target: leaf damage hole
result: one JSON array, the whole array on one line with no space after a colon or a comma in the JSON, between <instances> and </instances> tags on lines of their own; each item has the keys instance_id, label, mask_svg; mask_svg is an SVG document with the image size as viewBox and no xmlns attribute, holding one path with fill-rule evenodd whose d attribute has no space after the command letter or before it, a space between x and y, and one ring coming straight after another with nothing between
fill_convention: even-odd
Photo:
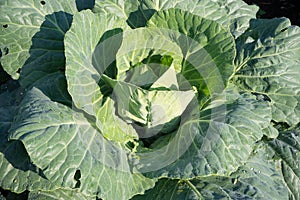
<instances>
[{"instance_id":1,"label":"leaf damage hole","mask_svg":"<svg viewBox=\"0 0 300 200\"><path fill-rule=\"evenodd\" d=\"M5 24L4 23L3 28L7 29L5 28L8 28L8 24Z\"/></svg>"},{"instance_id":2,"label":"leaf damage hole","mask_svg":"<svg viewBox=\"0 0 300 200\"><path fill-rule=\"evenodd\" d=\"M4 50L4 55L7 55L9 53L9 49L6 47L2 50Z\"/></svg>"},{"instance_id":3,"label":"leaf damage hole","mask_svg":"<svg viewBox=\"0 0 300 200\"><path fill-rule=\"evenodd\" d=\"M135 144L131 141L128 141L125 145L129 150L133 150L135 148Z\"/></svg>"},{"instance_id":4,"label":"leaf damage hole","mask_svg":"<svg viewBox=\"0 0 300 200\"><path fill-rule=\"evenodd\" d=\"M3 56L7 55L9 53L9 49L6 47L5 46L2 50L0 47L0 58Z\"/></svg>"},{"instance_id":5,"label":"leaf damage hole","mask_svg":"<svg viewBox=\"0 0 300 200\"><path fill-rule=\"evenodd\" d=\"M254 95L255 95L257 99L257 100L261 100L271 102L271 100L267 95L254 92L250 93Z\"/></svg>"},{"instance_id":6,"label":"leaf damage hole","mask_svg":"<svg viewBox=\"0 0 300 200\"><path fill-rule=\"evenodd\" d=\"M284 31L288 30L288 28L284 28L279 32L286 32Z\"/></svg>"},{"instance_id":7,"label":"leaf damage hole","mask_svg":"<svg viewBox=\"0 0 300 200\"><path fill-rule=\"evenodd\" d=\"M232 184L235 185L238 183L238 179L236 178L232 178L231 181Z\"/></svg>"},{"instance_id":8,"label":"leaf damage hole","mask_svg":"<svg viewBox=\"0 0 300 200\"><path fill-rule=\"evenodd\" d=\"M41 5L45 5L47 3L44 1L40 1Z\"/></svg>"},{"instance_id":9,"label":"leaf damage hole","mask_svg":"<svg viewBox=\"0 0 300 200\"><path fill-rule=\"evenodd\" d=\"M78 168L78 170L76 170L74 177L75 180L77 181L75 185L75 188L80 188L81 184L80 177L81 179L81 172Z\"/></svg>"}]
</instances>

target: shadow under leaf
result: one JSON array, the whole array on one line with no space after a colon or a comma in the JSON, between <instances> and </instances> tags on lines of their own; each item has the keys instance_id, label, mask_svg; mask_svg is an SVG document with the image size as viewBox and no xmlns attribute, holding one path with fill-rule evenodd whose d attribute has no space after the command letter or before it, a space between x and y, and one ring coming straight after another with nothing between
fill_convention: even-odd
<instances>
[{"instance_id":1,"label":"shadow under leaf","mask_svg":"<svg viewBox=\"0 0 300 200\"><path fill-rule=\"evenodd\" d=\"M93 9L95 4L95 0L76 0L76 6L78 11L80 11L88 9Z\"/></svg>"},{"instance_id":2,"label":"shadow under leaf","mask_svg":"<svg viewBox=\"0 0 300 200\"><path fill-rule=\"evenodd\" d=\"M27 87L31 85L43 77L51 73L59 71L64 71L65 67L64 42L64 38L65 34L69 29L71 25L73 18L71 14L61 11L44 16L46 17L40 28L40 31L35 34L32 38L32 45L29 51L30 57L26 61L21 71L20 82L23 87Z\"/></svg>"}]
</instances>

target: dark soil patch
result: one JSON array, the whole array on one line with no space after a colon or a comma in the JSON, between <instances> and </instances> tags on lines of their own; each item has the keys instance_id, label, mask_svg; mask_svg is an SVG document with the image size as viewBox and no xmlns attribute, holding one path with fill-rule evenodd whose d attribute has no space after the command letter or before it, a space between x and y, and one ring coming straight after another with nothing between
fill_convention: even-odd
<instances>
[{"instance_id":1,"label":"dark soil patch","mask_svg":"<svg viewBox=\"0 0 300 200\"><path fill-rule=\"evenodd\" d=\"M282 17L286 17L290 19L292 24L295 25L299 25L300 27L300 9L299 5L297 8L297 0L243 0L247 3L250 4L254 4L260 7L261 11L259 12L260 16L260 18L269 18Z\"/></svg>"}]
</instances>

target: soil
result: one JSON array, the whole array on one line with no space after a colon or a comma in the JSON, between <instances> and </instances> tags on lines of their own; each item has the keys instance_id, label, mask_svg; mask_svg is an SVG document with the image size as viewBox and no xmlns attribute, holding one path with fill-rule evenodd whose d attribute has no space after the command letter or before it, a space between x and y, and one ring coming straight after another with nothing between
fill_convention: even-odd
<instances>
[{"instance_id":1,"label":"soil","mask_svg":"<svg viewBox=\"0 0 300 200\"><path fill-rule=\"evenodd\" d=\"M300 26L300 9L299 5L297 8L297 0L245 0L243 1L249 4L254 4L260 7L259 16L259 18L267 18L282 17L286 17L290 19L292 24L292 25L296 25Z\"/></svg>"}]
</instances>

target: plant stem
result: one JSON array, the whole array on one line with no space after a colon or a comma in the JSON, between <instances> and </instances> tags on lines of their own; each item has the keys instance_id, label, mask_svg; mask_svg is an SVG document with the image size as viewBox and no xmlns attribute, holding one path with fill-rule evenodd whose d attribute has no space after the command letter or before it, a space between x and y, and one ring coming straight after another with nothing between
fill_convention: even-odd
<instances>
[{"instance_id":1,"label":"plant stem","mask_svg":"<svg viewBox=\"0 0 300 200\"><path fill-rule=\"evenodd\" d=\"M196 194L199 198L199 200L204 200L204 198L194 185L188 180L185 180L185 181L188 185Z\"/></svg>"}]
</instances>

